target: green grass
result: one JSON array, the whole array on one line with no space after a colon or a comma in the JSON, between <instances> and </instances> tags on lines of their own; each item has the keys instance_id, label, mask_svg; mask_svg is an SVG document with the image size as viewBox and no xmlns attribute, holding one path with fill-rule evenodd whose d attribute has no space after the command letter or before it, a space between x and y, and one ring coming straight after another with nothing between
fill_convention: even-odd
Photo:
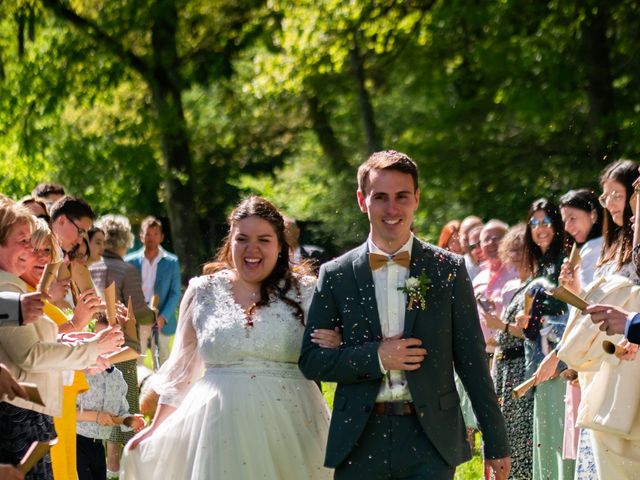
<instances>
[{"instance_id":1,"label":"green grass","mask_svg":"<svg viewBox=\"0 0 640 480\"><path fill-rule=\"evenodd\" d=\"M479 432L476 436L475 441L476 449L473 457L470 461L460 465L457 467L454 480L477 480L483 478L482 465L482 460L480 451L481 445L481 438ZM332 408L335 391L335 384L329 383L323 383L322 385L323 395L329 406Z\"/></svg>"}]
</instances>

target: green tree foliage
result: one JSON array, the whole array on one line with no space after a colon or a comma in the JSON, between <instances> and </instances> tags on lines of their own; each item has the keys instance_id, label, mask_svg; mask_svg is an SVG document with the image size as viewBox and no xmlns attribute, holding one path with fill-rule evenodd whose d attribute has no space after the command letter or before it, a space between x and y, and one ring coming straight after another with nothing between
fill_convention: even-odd
<instances>
[{"instance_id":1,"label":"green tree foliage","mask_svg":"<svg viewBox=\"0 0 640 480\"><path fill-rule=\"evenodd\" d=\"M298 219L307 222L314 240L341 250L361 240L368 226L355 201L355 168L374 148L393 148L407 152L418 162L422 173L421 204L416 221L419 232L433 239L445 221L472 213L514 222L522 219L531 200L542 195L554 197L573 187L597 187L597 174L610 160L623 156L637 158L640 66L636 53L640 31L640 3L632 0L523 2L418 1L256 0L18 0L0 3L0 160L5 173L0 180L1 190L17 197L28 192L38 180L55 179L87 198L101 212L118 211L132 215L151 213L169 217L176 248L192 274L219 243L225 216L241 194L262 193Z\"/></svg>"}]
</instances>

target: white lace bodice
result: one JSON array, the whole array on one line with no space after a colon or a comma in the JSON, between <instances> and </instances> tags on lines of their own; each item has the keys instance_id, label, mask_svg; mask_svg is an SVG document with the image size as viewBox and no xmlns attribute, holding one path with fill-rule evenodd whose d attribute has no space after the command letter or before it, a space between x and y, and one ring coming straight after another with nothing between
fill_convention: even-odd
<instances>
[{"instance_id":1,"label":"white lace bodice","mask_svg":"<svg viewBox=\"0 0 640 480\"><path fill-rule=\"evenodd\" d=\"M193 308L193 326L196 332L200 355L205 363L217 365L236 364L240 362L276 362L297 363L304 329L300 319L295 316L293 308L281 300L276 300L264 307L257 309L252 316L253 326L248 327L246 314L234 298L231 290L232 284L226 271L219 274L195 279L195 300ZM288 297L300 303L306 313L310 302L313 284L307 281L301 285L300 297L296 298L295 288Z\"/></svg>"},{"instance_id":2,"label":"white lace bodice","mask_svg":"<svg viewBox=\"0 0 640 480\"><path fill-rule=\"evenodd\" d=\"M304 327L291 306L276 298L266 306L255 310L252 317L253 326L247 326L247 316L233 296L230 272L222 271L213 275L203 276L192 279L181 303L179 323L175 343L168 361L162 366L153 384L154 388L161 396L161 403L177 405L195 379L201 374L204 363L208 366L246 366L250 368L272 367L279 362L289 367L297 364ZM315 277L302 277L300 281L300 294L293 287L287 296L301 305L306 317L315 285Z\"/></svg>"}]
</instances>

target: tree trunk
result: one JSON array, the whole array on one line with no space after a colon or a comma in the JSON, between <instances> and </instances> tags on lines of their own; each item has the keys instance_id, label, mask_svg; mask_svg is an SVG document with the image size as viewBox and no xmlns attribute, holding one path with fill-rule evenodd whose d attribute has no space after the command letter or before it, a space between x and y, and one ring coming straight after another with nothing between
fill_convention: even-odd
<instances>
[{"instance_id":1,"label":"tree trunk","mask_svg":"<svg viewBox=\"0 0 640 480\"><path fill-rule=\"evenodd\" d=\"M354 39L354 45L349 53L351 69L356 81L358 93L360 112L363 123L364 130L367 141L368 149L370 153L381 150L381 141L375 121L374 112L369 93L366 87L366 82L364 65L364 61L361 55L356 41Z\"/></svg>"},{"instance_id":2,"label":"tree trunk","mask_svg":"<svg viewBox=\"0 0 640 480\"><path fill-rule=\"evenodd\" d=\"M205 259L202 237L194 205L194 191L189 137L181 98L182 84L180 76L176 42L178 23L178 14L175 0L156 0L152 14L153 22L151 34L152 50L151 59L142 58L115 37L111 36L92 20L81 16L65 2L60 0L42 0L44 5L56 14L90 35L98 44L107 49L140 74L150 88L157 117L156 125L161 144L166 192L167 213L169 218L174 249L181 262L183 275L189 277L200 273L200 263Z\"/></svg>"},{"instance_id":3,"label":"tree trunk","mask_svg":"<svg viewBox=\"0 0 640 480\"><path fill-rule=\"evenodd\" d=\"M613 86L613 80L609 41L607 37L607 27L609 16L609 12L605 4L598 3L597 7L589 6L585 8L586 17L582 25L583 46L585 61L585 68L587 79L587 89L589 105L589 121L591 129L591 149L592 155L596 161L608 163L617 154L618 146L615 93Z\"/></svg>"},{"instance_id":4,"label":"tree trunk","mask_svg":"<svg viewBox=\"0 0 640 480\"><path fill-rule=\"evenodd\" d=\"M170 222L173 245L182 265L184 275L190 277L200 273L200 266L204 256L202 237L194 205L189 139L181 96L181 82L178 64L176 37L178 16L174 0L159 0L156 4L154 24L152 28L152 39L153 55L150 84L157 116L157 124L161 142L165 171L165 183L167 195L167 211Z\"/></svg>"},{"instance_id":5,"label":"tree trunk","mask_svg":"<svg viewBox=\"0 0 640 480\"><path fill-rule=\"evenodd\" d=\"M331 125L329 115L324 106L319 101L317 95L313 94L307 97L307 103L312 123L312 127L325 154L329 160L333 171L340 172L349 167L349 165L344 150Z\"/></svg>"}]
</instances>

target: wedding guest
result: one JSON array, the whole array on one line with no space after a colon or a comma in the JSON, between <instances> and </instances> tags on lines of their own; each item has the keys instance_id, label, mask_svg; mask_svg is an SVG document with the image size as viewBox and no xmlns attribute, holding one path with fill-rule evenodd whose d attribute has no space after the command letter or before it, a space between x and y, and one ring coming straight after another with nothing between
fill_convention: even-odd
<instances>
[{"instance_id":1,"label":"wedding guest","mask_svg":"<svg viewBox=\"0 0 640 480\"><path fill-rule=\"evenodd\" d=\"M459 229L459 238L462 250L466 251L469 244L468 238L468 234L471 229L478 226L481 226L483 222L479 217L474 215L471 215L466 217L461 221Z\"/></svg>"},{"instance_id":2,"label":"wedding guest","mask_svg":"<svg viewBox=\"0 0 640 480\"><path fill-rule=\"evenodd\" d=\"M51 459L54 478L71 478L75 477L76 459L75 436L76 421L75 416L75 402L77 394L86 390L88 386L85 376L81 371L66 370L62 372L63 389L62 394L62 414L54 417L54 425L57 435L58 441L51 449ZM99 311L101 304L100 299L91 291L84 292L78 305L69 316L55 304L63 298L69 286L69 281L54 281L49 289L49 299L45 301L43 312L50 319L55 322L58 327L58 332L64 334L82 331L87 325L92 316ZM27 264L24 273L19 277L26 283L28 291L35 291L47 264L60 261L52 233L43 219L36 219L34 229L31 235L31 243L32 251L27 260Z\"/></svg>"},{"instance_id":3,"label":"wedding guest","mask_svg":"<svg viewBox=\"0 0 640 480\"><path fill-rule=\"evenodd\" d=\"M480 242L480 235L484 225L480 224L471 228L468 234L468 239L467 254L464 256L465 260L465 264L470 278L472 282L482 269L482 262L485 260L483 254Z\"/></svg>"},{"instance_id":4,"label":"wedding guest","mask_svg":"<svg viewBox=\"0 0 640 480\"><path fill-rule=\"evenodd\" d=\"M574 461L562 459L562 452L564 429L564 397L565 385L558 375L560 366L556 364L550 375L546 374L546 367L539 364L547 354L557 346L565 329L568 313L568 306L544 293L559 283L560 270L564 257L563 241L564 235L563 223L558 207L549 200L543 198L533 201L529 211L524 247L523 273L532 279L541 278L543 283L535 296L530 316L522 312L515 318L519 327L524 328L525 340L525 356L528 376L535 372L537 385L534 395L533 454L533 479L553 478L558 480L573 479Z\"/></svg>"},{"instance_id":5,"label":"wedding guest","mask_svg":"<svg viewBox=\"0 0 640 480\"><path fill-rule=\"evenodd\" d=\"M633 245L633 231L631 223L632 212L629 200L634 190L634 185L638 178L638 164L630 160L620 160L608 165L601 176L600 181L603 193L598 199L604 208L602 252L594 274L594 279L604 278L606 282L613 274L626 277L634 284L640 284L640 278L632 261ZM577 464L576 470L580 479L604 478L608 475L616 475L615 463L607 455L608 448L603 445L607 438L584 428L580 433ZM594 321L601 322L613 317L620 318L621 309L607 305L596 304L588 307L586 311ZM581 386L585 392L593 378L593 375L580 374ZM570 286L575 282L575 277L566 272L564 281ZM599 327L608 332L608 322ZM596 455L598 441L600 445L600 455ZM623 309L621 314L628 314Z\"/></svg>"},{"instance_id":6,"label":"wedding guest","mask_svg":"<svg viewBox=\"0 0 640 480\"><path fill-rule=\"evenodd\" d=\"M161 222L157 218L150 216L143 220L141 225L140 238L143 244L142 248L127 255L124 260L131 264L141 273L142 285L145 300L149 305L154 295L158 298L156 325L150 324L139 324L139 331L141 350L143 354L153 334L154 326L158 331L157 337L159 356L159 364L162 365L168 357L170 341L175 334L177 323L176 310L180 301L181 293L180 268L177 256L165 250L161 245L164 239L163 227Z\"/></svg>"},{"instance_id":7,"label":"wedding guest","mask_svg":"<svg viewBox=\"0 0 640 480\"><path fill-rule=\"evenodd\" d=\"M18 326L36 322L42 314L43 310L43 304L42 295L39 291L29 294L22 294L15 292L0 292L0 327L11 326Z\"/></svg>"},{"instance_id":8,"label":"wedding guest","mask_svg":"<svg viewBox=\"0 0 640 480\"><path fill-rule=\"evenodd\" d=\"M89 371L87 378L89 387L88 391L79 395L76 402L77 426L77 471L79 480L106 480L107 467L105 457L104 441L110 438L112 430L117 429L137 432L145 426L143 415L138 414L134 415L129 413L129 406L126 397L128 387L120 371L113 366L101 372L95 372ZM105 315L100 315L95 323L96 332L104 331L109 325ZM117 423L118 418L124 422Z\"/></svg>"},{"instance_id":9,"label":"wedding guest","mask_svg":"<svg viewBox=\"0 0 640 480\"><path fill-rule=\"evenodd\" d=\"M64 252L69 252L77 245L91 227L95 216L91 208L83 199L69 196L64 196L58 200L50 207L51 229L57 242Z\"/></svg>"},{"instance_id":10,"label":"wedding guest","mask_svg":"<svg viewBox=\"0 0 640 480\"><path fill-rule=\"evenodd\" d=\"M87 237L83 237L73 250L68 253L68 258L70 263L76 263L84 266L88 266L88 260L90 255L90 251L89 242Z\"/></svg>"},{"instance_id":11,"label":"wedding guest","mask_svg":"<svg viewBox=\"0 0 640 480\"><path fill-rule=\"evenodd\" d=\"M291 250L291 258L293 263L298 264L304 261L310 262L315 272L317 272L320 266L326 259L326 253L323 248L315 245L301 245L299 242L301 232L296 220L292 217L284 216L285 226L285 232L286 238Z\"/></svg>"},{"instance_id":12,"label":"wedding guest","mask_svg":"<svg viewBox=\"0 0 640 480\"><path fill-rule=\"evenodd\" d=\"M6 398L12 401L16 396L27 399L27 395L24 389L18 383L18 382L9 370L4 364L0 364L0 402Z\"/></svg>"},{"instance_id":13,"label":"wedding guest","mask_svg":"<svg viewBox=\"0 0 640 480\"><path fill-rule=\"evenodd\" d=\"M464 254L460 241L459 230L460 232L460 221L456 220L451 220L442 229L436 246L460 255Z\"/></svg>"},{"instance_id":14,"label":"wedding guest","mask_svg":"<svg viewBox=\"0 0 640 480\"><path fill-rule=\"evenodd\" d=\"M569 237L569 242L575 242L580 249L580 264L578 268L577 282L562 283L567 287L578 293L593 280L596 268L602 247L603 240L602 233L603 209L595 193L588 189L570 190L561 197L559 205L564 224L565 230ZM568 272L573 276L575 272Z\"/></svg>"},{"instance_id":15,"label":"wedding guest","mask_svg":"<svg viewBox=\"0 0 640 480\"><path fill-rule=\"evenodd\" d=\"M45 406L18 397L0 403L0 430L3 434L0 438L0 462L16 464L34 440L46 441L55 435L52 416L60 415L62 390L61 371L67 369L81 369L95 364L99 355L113 351L122 343L122 336L118 329L110 329L84 342L70 344L57 342L57 325L45 315L33 324L19 327L4 327L0 336L0 361L8 367L12 373L23 381L35 383L38 387ZM34 220L30 211L19 205L3 204L0 208L0 291L27 292L27 285L18 277L25 272L32 249L30 241ZM51 457L47 454L36 464L30 478L39 479L52 479Z\"/></svg>"},{"instance_id":16,"label":"wedding guest","mask_svg":"<svg viewBox=\"0 0 640 480\"><path fill-rule=\"evenodd\" d=\"M504 306L498 336L498 349L494 358L496 391L505 421L511 450L512 465L511 478L521 480L531 479L533 475L532 457L533 453L532 437L533 433L533 395L529 393L520 398L513 398L513 389L527 379L524 346L524 337L522 329L516 325L516 316L524 309L525 295L530 284L524 278L516 277L505 284L502 290L502 301ZM507 231L500 245L499 255L503 265L509 266L520 272L523 255L526 226L521 223ZM494 316L487 316L489 320Z\"/></svg>"},{"instance_id":17,"label":"wedding guest","mask_svg":"<svg viewBox=\"0 0 640 480\"><path fill-rule=\"evenodd\" d=\"M224 478L235 479L263 478L268 480L327 479L332 476L330 470L322 468L323 440L327 431L329 412L317 386L303 377L296 364L315 278L292 271L282 217L274 206L260 197L250 197L239 204L229 217L230 232L218 254L217 261L205 267L205 275L191 281L182 301L175 343L168 360L156 375L154 388L161 396L152 424L133 438L124 454L122 480L157 478L196 479ZM315 340L320 346L336 348L340 345L340 335L330 329L317 332Z\"/></svg>"},{"instance_id":18,"label":"wedding guest","mask_svg":"<svg viewBox=\"0 0 640 480\"><path fill-rule=\"evenodd\" d=\"M602 223L603 211L596 194L588 189L570 190L560 198L560 209L568 239L568 244L575 242L580 249L580 262L574 271L570 272L564 264L560 278L561 284L579 294L581 290L592 282L602 247ZM564 372L563 377L568 379L566 387L565 400L565 424L563 446L563 457L577 460L575 476L576 480L597 480L597 474L595 468L595 462L587 459L592 457L587 447L583 446L581 455L579 455L579 438L589 435L588 431L581 431L576 427L577 415L581 396L580 387L577 379L571 380L579 374L573 370ZM549 353L548 358L544 362L558 362L555 350ZM586 445L587 439L581 442Z\"/></svg>"},{"instance_id":19,"label":"wedding guest","mask_svg":"<svg viewBox=\"0 0 640 480\"><path fill-rule=\"evenodd\" d=\"M465 265L472 281L474 277L479 271L480 269L479 263L471 253L479 249L479 231L477 232L478 238L474 238L475 242L470 241L469 234L472 230L482 225L482 221L479 217L471 215L464 218L460 224L459 235L460 247L464 255Z\"/></svg>"},{"instance_id":20,"label":"wedding guest","mask_svg":"<svg viewBox=\"0 0 640 480\"><path fill-rule=\"evenodd\" d=\"M102 261L102 257L104 250L105 233L99 227L93 226L88 230L89 250L89 258L87 264L89 265L100 262Z\"/></svg>"},{"instance_id":21,"label":"wedding guest","mask_svg":"<svg viewBox=\"0 0 640 480\"><path fill-rule=\"evenodd\" d=\"M48 223L50 219L47 206L44 200L40 198L29 196L22 199L19 203L27 207L32 213L35 217L44 219Z\"/></svg>"},{"instance_id":22,"label":"wedding guest","mask_svg":"<svg viewBox=\"0 0 640 480\"><path fill-rule=\"evenodd\" d=\"M152 324L155 318L152 310L147 306L142 289L140 274L134 266L124 261L125 252L133 245L133 237L129 220L121 215L106 215L99 218L96 224L105 234L105 246L102 262L92 264L89 268L97 288L101 291L113 282L115 283L116 299L126 305L131 297L135 316L138 325ZM127 399L131 414L139 414L139 403L137 373L137 360L129 360L115 365L121 372L128 386ZM120 458L122 446L131 438L130 432L123 432L119 429L112 431L112 435L107 444L107 463L109 476L116 476L120 468ZM140 346L138 338L125 334L125 345L130 347L139 352Z\"/></svg>"},{"instance_id":23,"label":"wedding guest","mask_svg":"<svg viewBox=\"0 0 640 480\"><path fill-rule=\"evenodd\" d=\"M630 160L622 160L613 163L606 168L601 177L601 185L603 192L600 196L599 200L604 209L602 254L598 262L594 278L613 274L625 276L635 283L639 283L640 278L632 261L632 253L633 231L631 221L632 212L629 201L634 190L633 184L638 177L637 163Z\"/></svg>"},{"instance_id":24,"label":"wedding guest","mask_svg":"<svg viewBox=\"0 0 640 480\"><path fill-rule=\"evenodd\" d=\"M35 198L43 198L47 202L48 206L50 206L61 198L66 195L64 187L62 185L55 183L40 183L32 190L31 195Z\"/></svg>"},{"instance_id":25,"label":"wedding guest","mask_svg":"<svg viewBox=\"0 0 640 480\"><path fill-rule=\"evenodd\" d=\"M496 335L502 325L501 321L498 329L488 324L492 321L486 318L488 314L499 320L502 315L502 290L507 282L517 277L517 271L512 264L504 265L499 255L499 248L502 240L508 229L508 225L500 220L492 219L483 226L480 233L480 246L484 260L481 270L473 280L474 294L477 300L479 316L481 320L481 326L486 344L486 352L491 359L497 344Z\"/></svg>"}]
</instances>

